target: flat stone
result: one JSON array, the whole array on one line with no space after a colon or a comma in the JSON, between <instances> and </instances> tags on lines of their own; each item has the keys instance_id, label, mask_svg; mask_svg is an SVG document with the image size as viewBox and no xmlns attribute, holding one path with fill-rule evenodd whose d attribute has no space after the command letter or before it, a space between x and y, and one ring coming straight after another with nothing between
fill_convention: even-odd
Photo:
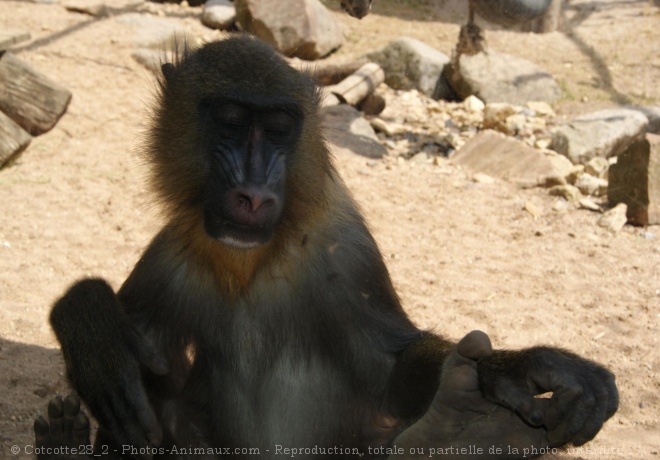
<instances>
[{"instance_id":1,"label":"flat stone","mask_svg":"<svg viewBox=\"0 0 660 460\"><path fill-rule=\"evenodd\" d=\"M517 140L503 135L492 130L485 130L478 133L461 147L452 158L453 162L475 172L483 173L498 178L523 185L540 185L546 177L557 174L550 161L539 151Z\"/></svg>"},{"instance_id":2,"label":"flat stone","mask_svg":"<svg viewBox=\"0 0 660 460\"><path fill-rule=\"evenodd\" d=\"M638 111L627 109L609 109L583 115L573 119L552 131L552 149L564 155L575 164L585 164L593 158L598 156L606 158L619 155L634 141L643 137L648 122L647 117Z\"/></svg>"}]
</instances>

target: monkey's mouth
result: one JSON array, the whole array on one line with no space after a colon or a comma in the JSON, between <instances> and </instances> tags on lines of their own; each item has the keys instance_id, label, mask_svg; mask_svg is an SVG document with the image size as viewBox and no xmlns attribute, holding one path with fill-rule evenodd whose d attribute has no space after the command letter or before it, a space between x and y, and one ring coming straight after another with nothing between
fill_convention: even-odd
<instances>
[{"instance_id":1,"label":"monkey's mouth","mask_svg":"<svg viewBox=\"0 0 660 460\"><path fill-rule=\"evenodd\" d=\"M237 249L248 249L261 246L269 242L272 238L274 226L268 225L247 225L234 222L218 217L205 216L204 225L206 231L209 236L218 242Z\"/></svg>"}]
</instances>

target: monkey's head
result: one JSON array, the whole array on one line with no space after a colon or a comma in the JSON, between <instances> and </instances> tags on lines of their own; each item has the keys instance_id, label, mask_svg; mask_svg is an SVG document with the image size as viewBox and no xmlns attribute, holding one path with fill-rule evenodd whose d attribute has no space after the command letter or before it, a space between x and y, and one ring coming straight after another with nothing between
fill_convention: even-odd
<instances>
[{"instance_id":1,"label":"monkey's head","mask_svg":"<svg viewBox=\"0 0 660 460\"><path fill-rule=\"evenodd\" d=\"M216 241L234 248L253 248L269 242L294 203L287 202L289 196L303 197L314 193L313 188L299 193L296 188L312 186L311 164L327 162L327 150L312 145L323 144L317 125L318 93L310 78L292 68L269 46L247 36L236 36L225 40L207 44L197 50L183 52L175 63L167 63L162 66L163 76L147 151L153 167L153 183L174 220L202 225L207 235Z\"/></svg>"}]
</instances>

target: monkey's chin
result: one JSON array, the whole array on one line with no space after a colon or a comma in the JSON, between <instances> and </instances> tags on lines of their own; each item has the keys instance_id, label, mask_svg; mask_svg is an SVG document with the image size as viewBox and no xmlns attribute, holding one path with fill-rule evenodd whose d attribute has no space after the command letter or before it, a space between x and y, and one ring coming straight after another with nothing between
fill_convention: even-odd
<instances>
[{"instance_id":1,"label":"monkey's chin","mask_svg":"<svg viewBox=\"0 0 660 460\"><path fill-rule=\"evenodd\" d=\"M217 238L217 241L233 248L240 249L250 249L262 246L265 243L258 241L253 240L251 241L246 241L237 239L230 236L224 236Z\"/></svg>"}]
</instances>

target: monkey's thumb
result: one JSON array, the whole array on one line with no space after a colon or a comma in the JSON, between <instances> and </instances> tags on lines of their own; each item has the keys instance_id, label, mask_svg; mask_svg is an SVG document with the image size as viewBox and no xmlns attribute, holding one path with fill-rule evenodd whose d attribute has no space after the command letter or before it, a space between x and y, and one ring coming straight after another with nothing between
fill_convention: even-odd
<instances>
[{"instance_id":1,"label":"monkey's thumb","mask_svg":"<svg viewBox=\"0 0 660 460\"><path fill-rule=\"evenodd\" d=\"M130 324L124 324L124 337L128 346L132 353L139 362L149 368L155 375L164 375L169 373L169 365L167 361L149 341L145 338Z\"/></svg>"},{"instance_id":2,"label":"monkey's thumb","mask_svg":"<svg viewBox=\"0 0 660 460\"><path fill-rule=\"evenodd\" d=\"M477 361L491 355L493 350L490 340L487 334L478 330L476 330L469 333L459 341L457 348L458 354L465 358L471 359Z\"/></svg>"}]
</instances>

